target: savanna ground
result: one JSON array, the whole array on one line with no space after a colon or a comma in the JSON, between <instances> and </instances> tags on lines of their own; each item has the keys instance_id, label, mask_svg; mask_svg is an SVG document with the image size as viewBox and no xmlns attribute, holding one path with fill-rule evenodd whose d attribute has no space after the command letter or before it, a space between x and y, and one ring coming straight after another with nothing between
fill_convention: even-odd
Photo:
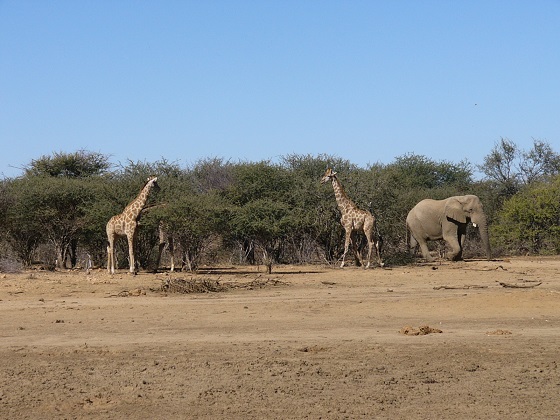
<instances>
[{"instance_id":1,"label":"savanna ground","mask_svg":"<svg viewBox=\"0 0 560 420\"><path fill-rule=\"evenodd\" d=\"M183 418L242 419L333 419L352 418L425 419L541 419L559 418L560 402L560 257L534 257L488 261L444 262L363 270L352 266L342 269L323 266L276 266L270 276L255 267L210 267L195 275L176 273L107 275L105 271L0 273L0 418L176 419ZM182 280L197 280L199 284L220 286L223 291L185 294L172 287Z\"/></svg>"}]
</instances>

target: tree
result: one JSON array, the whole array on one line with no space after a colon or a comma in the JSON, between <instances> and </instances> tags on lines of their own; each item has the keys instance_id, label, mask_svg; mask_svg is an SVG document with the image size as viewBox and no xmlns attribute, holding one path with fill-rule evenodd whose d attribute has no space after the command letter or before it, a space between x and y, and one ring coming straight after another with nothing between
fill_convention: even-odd
<instances>
[{"instance_id":1,"label":"tree","mask_svg":"<svg viewBox=\"0 0 560 420\"><path fill-rule=\"evenodd\" d=\"M56 152L49 156L45 155L33 160L25 168L25 173L20 182L13 185L24 195L18 198L27 203L25 210L26 214L41 225L41 235L54 246L55 259L59 268L66 267L68 257L73 268L77 262L77 249L81 234L86 227L87 222L85 217L88 206L95 202L93 198L95 194L89 188L86 180L98 179L109 174L110 164L107 156L100 153L80 150L73 153ZM17 228L13 227L12 240L18 235ZM18 240L20 250L27 248ZM18 216L12 215L15 223ZM34 234L31 238L38 236Z\"/></svg>"},{"instance_id":2,"label":"tree","mask_svg":"<svg viewBox=\"0 0 560 420\"><path fill-rule=\"evenodd\" d=\"M266 198L253 200L239 207L232 214L231 224L232 236L242 242L248 241L255 244L256 248L261 252L263 262L267 268L267 272L271 274L273 264L278 261L284 239L286 238L294 220L290 215L290 211L286 203Z\"/></svg>"},{"instance_id":3,"label":"tree","mask_svg":"<svg viewBox=\"0 0 560 420\"><path fill-rule=\"evenodd\" d=\"M183 266L190 271L196 271L205 252L211 248L212 244L216 242L219 236L225 229L225 224L228 219L226 205L222 197L215 193L206 193L204 194L196 194L182 195L163 208L152 214L159 220L164 220L169 233L173 235L174 241L180 245Z\"/></svg>"},{"instance_id":4,"label":"tree","mask_svg":"<svg viewBox=\"0 0 560 420\"><path fill-rule=\"evenodd\" d=\"M494 146L490 153L484 159L484 163L478 168L491 180L502 186L503 190L508 197L516 193L519 187L519 174L515 169L515 162L519 154L518 146L513 142L506 138L502 138Z\"/></svg>"},{"instance_id":5,"label":"tree","mask_svg":"<svg viewBox=\"0 0 560 420\"><path fill-rule=\"evenodd\" d=\"M445 161L438 162L421 155L411 154L406 154L396 158L394 163L387 165L385 168L390 174L393 179L393 182L397 188L424 189L431 189L440 188L446 186L452 186L458 188L463 188L472 182L472 171L470 163L464 160L457 164Z\"/></svg>"},{"instance_id":6,"label":"tree","mask_svg":"<svg viewBox=\"0 0 560 420\"><path fill-rule=\"evenodd\" d=\"M76 265L76 247L80 233L85 224L85 208L94 201L94 194L85 186L85 181L81 179L38 177L20 178L10 182L9 193L12 198L12 205L6 215L7 229L11 244L16 252L25 264L31 264L33 253L39 244L44 241L50 243L53 247L52 261L56 261L57 268L66 268L68 256L72 267Z\"/></svg>"},{"instance_id":7,"label":"tree","mask_svg":"<svg viewBox=\"0 0 560 420\"><path fill-rule=\"evenodd\" d=\"M29 210L34 207L34 186L22 179L16 179L7 181L3 193L3 199L8 204L5 208L4 216L2 222L2 227L5 233L8 242L15 253L24 265L31 266L37 248L44 238L43 231L39 222Z\"/></svg>"},{"instance_id":8,"label":"tree","mask_svg":"<svg viewBox=\"0 0 560 420\"><path fill-rule=\"evenodd\" d=\"M229 224L228 240L238 244L246 255L251 257L254 247L258 248L269 271L272 269L272 264L278 261L282 250L281 240L286 238L287 232L287 225L295 220L289 217L294 206L291 193L292 186L290 183L291 179L287 171L279 165L272 165L268 162L261 162L254 164L241 164L234 167L234 180L230 187L224 192L224 196L231 207L231 220Z\"/></svg>"},{"instance_id":9,"label":"tree","mask_svg":"<svg viewBox=\"0 0 560 420\"><path fill-rule=\"evenodd\" d=\"M505 198L511 197L525 185L544 180L560 173L560 155L554 152L549 144L543 141L534 139L532 148L527 151L522 150L512 141L506 138L502 138L499 142L495 144L489 155L484 158L484 163L478 167L486 176L488 180L495 184L498 196Z\"/></svg>"},{"instance_id":10,"label":"tree","mask_svg":"<svg viewBox=\"0 0 560 420\"><path fill-rule=\"evenodd\" d=\"M80 150L73 153L56 152L51 156L44 155L37 159L33 160L24 168L26 177L38 176L80 178L102 175L107 173L111 166L107 156L100 153Z\"/></svg>"},{"instance_id":11,"label":"tree","mask_svg":"<svg viewBox=\"0 0 560 420\"><path fill-rule=\"evenodd\" d=\"M53 246L56 253L56 268L67 268L67 260L69 256L71 267L75 267L77 260L76 249L79 236L85 224L85 208L91 204L95 198L83 180L63 178L48 178L36 177L26 181L34 184L35 189L32 200L32 207L27 210L39 223L42 231L46 238Z\"/></svg>"},{"instance_id":12,"label":"tree","mask_svg":"<svg viewBox=\"0 0 560 420\"><path fill-rule=\"evenodd\" d=\"M189 171L191 180L196 191L200 193L204 193L212 191L224 191L233 184L234 170L233 172L234 165L229 162L224 162L223 159L217 158L199 160Z\"/></svg>"},{"instance_id":13,"label":"tree","mask_svg":"<svg viewBox=\"0 0 560 420\"><path fill-rule=\"evenodd\" d=\"M560 194L560 176L556 176L551 182L533 183L503 203L502 209L498 213L497 222L493 227L492 236L500 248L512 253L560 253L560 202L558 198Z\"/></svg>"},{"instance_id":14,"label":"tree","mask_svg":"<svg viewBox=\"0 0 560 420\"><path fill-rule=\"evenodd\" d=\"M106 224L112 216L121 212L126 204L133 198L133 191L121 190L119 180L106 177L89 178L85 184L92 196L92 200L87 205L83 206L83 216L84 220L82 229L79 232L79 245L88 256L94 266L100 266L106 263L106 251L107 243ZM122 251L125 252L124 244L121 244ZM126 193L126 197L122 197Z\"/></svg>"},{"instance_id":15,"label":"tree","mask_svg":"<svg viewBox=\"0 0 560 420\"><path fill-rule=\"evenodd\" d=\"M540 181L546 180L556 175L560 174L560 154L554 152L549 144L540 140L533 139L533 147L528 151L521 152L521 160L519 164L520 175L524 184L529 184Z\"/></svg>"}]
</instances>

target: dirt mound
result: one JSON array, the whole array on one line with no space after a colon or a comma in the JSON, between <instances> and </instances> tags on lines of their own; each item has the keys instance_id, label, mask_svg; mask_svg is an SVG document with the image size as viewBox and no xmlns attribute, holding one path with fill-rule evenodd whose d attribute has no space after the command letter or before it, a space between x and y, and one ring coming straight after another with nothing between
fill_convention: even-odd
<instances>
[{"instance_id":1,"label":"dirt mound","mask_svg":"<svg viewBox=\"0 0 560 420\"><path fill-rule=\"evenodd\" d=\"M402 327L399 331L400 334L413 336L424 335L435 333L442 333L442 330L430 327L427 325L423 326L421 326L417 329L413 328L414 327L408 326Z\"/></svg>"},{"instance_id":2,"label":"dirt mound","mask_svg":"<svg viewBox=\"0 0 560 420\"><path fill-rule=\"evenodd\" d=\"M288 284L277 279L264 279L260 278L247 282L225 282L223 283L218 280L206 279L178 279L166 279L162 281L161 291L168 293L180 293L184 294L197 293L224 292L233 289L246 289L250 290L263 288L273 286L287 285Z\"/></svg>"},{"instance_id":3,"label":"dirt mound","mask_svg":"<svg viewBox=\"0 0 560 420\"><path fill-rule=\"evenodd\" d=\"M508 330L496 329L498 330L490 331L486 332L487 335L511 335L512 333L512 332Z\"/></svg>"}]
</instances>

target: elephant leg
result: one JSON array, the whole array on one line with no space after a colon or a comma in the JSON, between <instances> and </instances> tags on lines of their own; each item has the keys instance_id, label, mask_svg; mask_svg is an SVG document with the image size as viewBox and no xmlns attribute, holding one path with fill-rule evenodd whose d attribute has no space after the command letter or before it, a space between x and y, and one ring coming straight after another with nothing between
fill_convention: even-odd
<instances>
[{"instance_id":1,"label":"elephant leg","mask_svg":"<svg viewBox=\"0 0 560 420\"><path fill-rule=\"evenodd\" d=\"M462 259L462 248L460 244L461 239L457 237L452 237L454 238L448 238L446 239L444 238L450 247L451 251L449 255L449 259L453 261L458 261Z\"/></svg>"},{"instance_id":2,"label":"elephant leg","mask_svg":"<svg viewBox=\"0 0 560 420\"><path fill-rule=\"evenodd\" d=\"M424 259L429 262L433 262L435 260L434 259L430 254L427 243L424 239L417 241L420 247L422 255L423 255Z\"/></svg>"},{"instance_id":3,"label":"elephant leg","mask_svg":"<svg viewBox=\"0 0 560 420\"><path fill-rule=\"evenodd\" d=\"M459 252L457 255L457 260L461 260L463 259L462 254L464 248L464 244L466 236L466 233L461 233L459 239L459 248L460 246Z\"/></svg>"}]
</instances>

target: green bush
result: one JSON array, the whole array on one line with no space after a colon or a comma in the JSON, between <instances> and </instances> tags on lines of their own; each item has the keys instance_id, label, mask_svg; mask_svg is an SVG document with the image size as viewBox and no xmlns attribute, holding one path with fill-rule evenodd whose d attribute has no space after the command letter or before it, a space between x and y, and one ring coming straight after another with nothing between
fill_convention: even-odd
<instances>
[{"instance_id":1,"label":"green bush","mask_svg":"<svg viewBox=\"0 0 560 420\"><path fill-rule=\"evenodd\" d=\"M270 270L275 263L335 262L342 256L345 234L340 224L340 214L331 185L319 184L327 166L335 170L348 196L359 208L366 209L376 216L379 230L384 240L384 260L390 264L407 263L405 218L410 209L423 198L442 199L453 195L474 194L481 198L490 227L490 237L495 253L560 253L560 174L560 158L547 143L535 140L531 151L522 151L511 141L502 138L480 168L487 177L475 182L471 166L466 160L456 163L433 160L424 156L409 154L398 157L390 164L374 164L361 168L342 158L330 155L285 155L278 164L267 161L234 163L217 158L202 160L186 168L165 160L153 162L128 162L115 168L104 155L83 151L42 156L25 167L22 177L2 180L0 187L0 258L15 257L26 265L32 264L37 256L59 264L59 268L79 266L79 255L85 255L96 266L104 266L106 259L106 223L137 196L148 176L157 175L160 189L150 194L146 209L142 213L135 250L141 267L148 268L156 259L158 248L158 227L164 221L170 234L174 235L177 250L190 269L196 269L202 260L215 261L218 255L224 260L266 264ZM120 266L127 267L126 241L120 240L116 245ZM468 229L468 237L476 239L477 229ZM359 247L365 247L364 237L360 235Z\"/></svg>"},{"instance_id":2,"label":"green bush","mask_svg":"<svg viewBox=\"0 0 560 420\"><path fill-rule=\"evenodd\" d=\"M497 247L510 254L525 254L529 253L538 254L556 254L560 252L560 199L560 175L550 182L533 184L524 188L504 203L502 208L498 213L496 223L492 226L491 235Z\"/></svg>"}]
</instances>

